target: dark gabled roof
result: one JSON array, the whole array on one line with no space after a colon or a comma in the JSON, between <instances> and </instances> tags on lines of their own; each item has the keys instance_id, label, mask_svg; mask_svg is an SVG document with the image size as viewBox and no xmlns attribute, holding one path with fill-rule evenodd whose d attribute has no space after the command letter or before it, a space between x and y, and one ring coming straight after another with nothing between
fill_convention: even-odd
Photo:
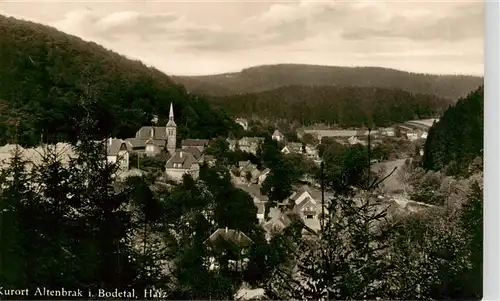
<instances>
[{"instance_id":1,"label":"dark gabled roof","mask_svg":"<svg viewBox=\"0 0 500 301\"><path fill-rule=\"evenodd\" d=\"M296 200L306 192L309 192L307 188L305 187L301 187L301 188L297 190L289 197L290 199L291 200L295 202Z\"/></svg>"},{"instance_id":2,"label":"dark gabled roof","mask_svg":"<svg viewBox=\"0 0 500 301\"><path fill-rule=\"evenodd\" d=\"M251 161L247 160L248 161L240 161L238 162L238 166L239 168L243 168L251 164Z\"/></svg>"},{"instance_id":3,"label":"dark gabled roof","mask_svg":"<svg viewBox=\"0 0 500 301\"><path fill-rule=\"evenodd\" d=\"M204 146L208 145L209 141L210 140L204 139L186 139L181 141L181 146L187 147L185 146L193 146L191 147L200 146Z\"/></svg>"},{"instance_id":4,"label":"dark gabled roof","mask_svg":"<svg viewBox=\"0 0 500 301\"><path fill-rule=\"evenodd\" d=\"M226 229L219 228L205 241L213 243L217 241L218 239L222 239L233 243L240 247L249 247L253 242L247 235L240 231L239 230L231 229L226 228Z\"/></svg>"},{"instance_id":5,"label":"dark gabled roof","mask_svg":"<svg viewBox=\"0 0 500 301\"><path fill-rule=\"evenodd\" d=\"M167 140L168 136L167 134L166 127L148 126L143 126L137 131L135 139L136 138L146 140L150 138L151 136L155 140Z\"/></svg>"},{"instance_id":6,"label":"dark gabled roof","mask_svg":"<svg viewBox=\"0 0 500 301\"><path fill-rule=\"evenodd\" d=\"M238 184L240 185L235 185L235 187L244 191L253 197L255 197L262 201L267 201L268 199L268 197L262 194L261 193L260 189L260 185L254 184L249 184L251 185L245 184Z\"/></svg>"},{"instance_id":7,"label":"dark gabled roof","mask_svg":"<svg viewBox=\"0 0 500 301\"><path fill-rule=\"evenodd\" d=\"M242 141L247 142L250 144L256 144L264 141L266 139L262 137L244 137L239 140L240 143L240 145Z\"/></svg>"},{"instance_id":8,"label":"dark gabled roof","mask_svg":"<svg viewBox=\"0 0 500 301\"><path fill-rule=\"evenodd\" d=\"M199 160L201 158L202 154L200 150L198 148L194 147L189 147L183 150L183 151L187 152L191 154L195 157L195 159Z\"/></svg>"},{"instance_id":9,"label":"dark gabled roof","mask_svg":"<svg viewBox=\"0 0 500 301\"><path fill-rule=\"evenodd\" d=\"M273 218L265 223L264 223L263 227L266 231L271 232L277 227L281 229L286 227L290 225L291 221L287 214L283 213L282 213L277 217Z\"/></svg>"},{"instance_id":10,"label":"dark gabled roof","mask_svg":"<svg viewBox=\"0 0 500 301\"><path fill-rule=\"evenodd\" d=\"M119 139L112 138L108 140L107 151L107 155L110 156L117 156L120 150L131 151L132 147L131 143L121 139Z\"/></svg>"},{"instance_id":11,"label":"dark gabled roof","mask_svg":"<svg viewBox=\"0 0 500 301\"><path fill-rule=\"evenodd\" d=\"M145 140L144 140L137 138L128 138L125 140L131 144L133 148L142 148L146 146Z\"/></svg>"},{"instance_id":12,"label":"dark gabled roof","mask_svg":"<svg viewBox=\"0 0 500 301\"><path fill-rule=\"evenodd\" d=\"M257 175L261 173L260 172L257 168L257 166L252 164L249 164L245 166L242 169L242 171L247 172L249 172L253 174L253 175Z\"/></svg>"},{"instance_id":13,"label":"dark gabled roof","mask_svg":"<svg viewBox=\"0 0 500 301\"><path fill-rule=\"evenodd\" d=\"M193 166L191 165L198 163L198 161L191 153L183 151L177 151L166 163L166 168L175 169L173 168L180 169L189 169ZM174 167L174 164L181 164L181 167Z\"/></svg>"},{"instance_id":14,"label":"dark gabled roof","mask_svg":"<svg viewBox=\"0 0 500 301\"><path fill-rule=\"evenodd\" d=\"M302 153L302 143L297 143L291 142L293 143L288 143L284 148L286 147L291 153Z\"/></svg>"}]
</instances>

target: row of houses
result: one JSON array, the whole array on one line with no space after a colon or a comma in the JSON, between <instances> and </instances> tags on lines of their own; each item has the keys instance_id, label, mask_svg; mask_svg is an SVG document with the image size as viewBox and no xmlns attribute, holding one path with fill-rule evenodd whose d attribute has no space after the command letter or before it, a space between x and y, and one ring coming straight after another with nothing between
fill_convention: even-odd
<instances>
[{"instance_id":1,"label":"row of houses","mask_svg":"<svg viewBox=\"0 0 500 301\"><path fill-rule=\"evenodd\" d=\"M369 131L365 129L355 130L340 130L318 129L307 129L303 128L297 130L297 136L301 139L306 134L310 134L317 138L320 142L325 137L343 140L360 141L364 141L369 135L375 138L388 137L395 137L398 131L399 131L401 135L409 140L426 139L427 137L427 130L423 127L415 127L410 124L406 125L399 125L395 127L380 128L380 129ZM281 139L282 135L275 132L276 136L276 139Z\"/></svg>"}]
</instances>

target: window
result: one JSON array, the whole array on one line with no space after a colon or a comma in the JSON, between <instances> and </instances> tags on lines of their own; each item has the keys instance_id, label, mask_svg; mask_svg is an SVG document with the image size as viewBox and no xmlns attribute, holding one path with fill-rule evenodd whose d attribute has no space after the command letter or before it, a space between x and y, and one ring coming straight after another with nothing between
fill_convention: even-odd
<instances>
[{"instance_id":1,"label":"window","mask_svg":"<svg viewBox=\"0 0 500 301\"><path fill-rule=\"evenodd\" d=\"M306 219L312 219L315 217L312 215L306 215Z\"/></svg>"},{"instance_id":2,"label":"window","mask_svg":"<svg viewBox=\"0 0 500 301\"><path fill-rule=\"evenodd\" d=\"M154 150L154 146L152 145L147 145L146 147L146 151L149 152L153 152Z\"/></svg>"}]
</instances>

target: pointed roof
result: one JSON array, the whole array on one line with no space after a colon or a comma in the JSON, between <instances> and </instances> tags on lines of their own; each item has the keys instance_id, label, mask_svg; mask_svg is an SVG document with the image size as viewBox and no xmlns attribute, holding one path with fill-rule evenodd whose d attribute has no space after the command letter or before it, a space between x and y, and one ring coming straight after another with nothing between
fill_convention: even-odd
<instances>
[{"instance_id":1,"label":"pointed roof","mask_svg":"<svg viewBox=\"0 0 500 301\"><path fill-rule=\"evenodd\" d=\"M277 129L273 132L272 136L276 136L274 137L281 136L279 137L283 136L281 132Z\"/></svg>"},{"instance_id":2,"label":"pointed roof","mask_svg":"<svg viewBox=\"0 0 500 301\"><path fill-rule=\"evenodd\" d=\"M175 127L176 125L175 121L174 120L174 116L173 103L171 103L170 106L169 116L169 120L166 126L169 127Z\"/></svg>"},{"instance_id":3,"label":"pointed roof","mask_svg":"<svg viewBox=\"0 0 500 301\"><path fill-rule=\"evenodd\" d=\"M224 229L220 228L213 232L210 236L205 242L215 243L219 239L221 239L232 243L240 247L249 247L253 242L246 234L241 231L233 229L228 229L227 227Z\"/></svg>"},{"instance_id":4,"label":"pointed roof","mask_svg":"<svg viewBox=\"0 0 500 301\"><path fill-rule=\"evenodd\" d=\"M177 168L178 169L189 169L193 166L191 165L198 163L198 160L190 153L182 150L177 152L166 162L166 168L169 169ZM174 167L175 165L173 164L180 164L181 167Z\"/></svg>"},{"instance_id":5,"label":"pointed roof","mask_svg":"<svg viewBox=\"0 0 500 301\"><path fill-rule=\"evenodd\" d=\"M169 115L169 119L174 119L173 103L171 103L170 106Z\"/></svg>"}]
</instances>

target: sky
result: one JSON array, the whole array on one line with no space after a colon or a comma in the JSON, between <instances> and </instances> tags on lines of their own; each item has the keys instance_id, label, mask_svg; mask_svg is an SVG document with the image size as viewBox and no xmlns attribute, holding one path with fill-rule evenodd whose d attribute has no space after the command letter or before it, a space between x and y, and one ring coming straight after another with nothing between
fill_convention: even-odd
<instances>
[{"instance_id":1,"label":"sky","mask_svg":"<svg viewBox=\"0 0 500 301\"><path fill-rule=\"evenodd\" d=\"M484 7L482 0L454 1L366 1L323 1L299 0L275 2L265 1L158 1L148 0L112 1L18 1L0 0L0 14L28 20L52 26L62 31L102 45L107 48L134 59L138 59L170 75L201 75L240 71L244 68L259 65L287 63L344 66L377 66L422 73L483 75Z\"/></svg>"}]
</instances>

